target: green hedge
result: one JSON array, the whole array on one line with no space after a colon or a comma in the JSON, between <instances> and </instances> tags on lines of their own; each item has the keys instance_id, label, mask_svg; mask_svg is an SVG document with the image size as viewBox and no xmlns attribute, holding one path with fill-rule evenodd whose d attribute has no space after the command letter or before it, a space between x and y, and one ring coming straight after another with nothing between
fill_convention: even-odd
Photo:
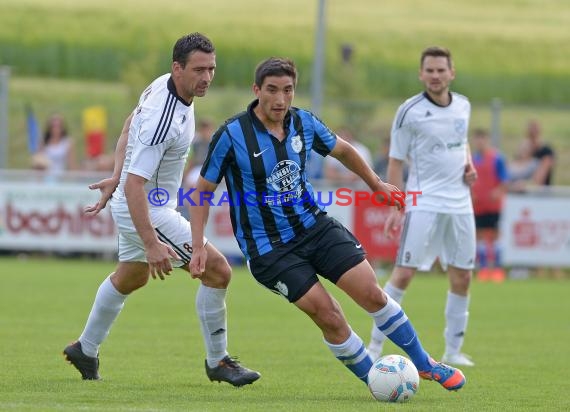
<instances>
[{"instance_id":1,"label":"green hedge","mask_svg":"<svg viewBox=\"0 0 570 412\"><path fill-rule=\"evenodd\" d=\"M326 37L327 89L334 97L341 98L348 92L352 98L375 99L406 96L418 90L417 69L419 52L426 46L439 43L453 50L458 69L455 88L476 101L486 101L497 96L506 101L522 103L570 103L567 80L570 76L570 43L567 36L567 17L570 13L569 0L477 0L445 0L386 2L367 0L352 2L327 0L327 32ZM258 61L270 55L283 55L293 58L300 65L300 88L306 92L310 83L317 0L255 0L202 2L182 0L158 3L152 0L123 0L118 4L112 0L84 0L70 3L66 0L4 0L0 17L0 64L10 65L15 75L135 82L169 70L170 50L174 39L188 31L202 31L214 40L218 54L217 85L242 87L251 85L253 69ZM343 44L354 45L353 72L348 74L340 61L340 49Z\"/></svg>"}]
</instances>

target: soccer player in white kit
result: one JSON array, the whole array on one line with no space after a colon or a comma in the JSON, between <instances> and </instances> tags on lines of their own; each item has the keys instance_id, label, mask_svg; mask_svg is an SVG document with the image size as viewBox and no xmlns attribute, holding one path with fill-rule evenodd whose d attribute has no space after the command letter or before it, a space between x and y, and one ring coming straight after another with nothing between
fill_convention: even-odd
<instances>
[{"instance_id":1,"label":"soccer player in white kit","mask_svg":"<svg viewBox=\"0 0 570 412\"><path fill-rule=\"evenodd\" d=\"M142 93L137 107L127 120L117 146L115 170L112 177L90 187L102 190L101 200L96 204L85 209L88 214L96 214L104 207L112 192L111 211L119 232L119 262L117 268L100 286L84 330L79 339L64 349L64 355L80 372L83 379L99 380L99 347L108 334L128 295L148 282L149 275L162 279L176 266L189 271L192 241L190 223L176 211L178 191L180 187L185 164L195 130L193 98L204 96L213 78L216 65L215 50L209 39L197 32L178 39L173 49L172 72L156 78ZM196 306L207 353L205 365L209 380L225 381L235 386L249 384L260 378L260 374L244 367L228 354L225 294L231 275L231 269L226 259L213 245L207 242L208 254L214 259L202 277L196 298Z\"/></svg>"},{"instance_id":2,"label":"soccer player in white kit","mask_svg":"<svg viewBox=\"0 0 570 412\"><path fill-rule=\"evenodd\" d=\"M456 75L449 50L439 47L431 47L424 50L421 56L419 78L425 87L425 91L407 100L398 108L392 128L387 182L403 188L403 167L405 160L409 161L409 174L405 188L407 192L421 192L415 205L410 194L406 200L405 214L393 208L386 222L385 231L388 236L403 222L400 244L395 267L384 289L393 299L400 303L408 286L417 270L429 271L437 257L448 275L450 284L445 311L445 351L442 362L465 366L474 366L473 360L461 352L468 320L469 288L476 250L474 215L469 187L477 177L472 161L467 136L471 108L467 97L449 91L449 86ZM374 359L380 356L385 337L374 325L368 351Z\"/></svg>"}]
</instances>

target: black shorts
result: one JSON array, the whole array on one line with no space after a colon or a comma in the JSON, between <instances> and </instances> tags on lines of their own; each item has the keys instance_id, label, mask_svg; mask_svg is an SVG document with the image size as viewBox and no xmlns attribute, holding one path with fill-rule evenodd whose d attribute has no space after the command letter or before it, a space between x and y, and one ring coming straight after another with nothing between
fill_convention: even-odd
<instances>
[{"instance_id":1,"label":"black shorts","mask_svg":"<svg viewBox=\"0 0 570 412\"><path fill-rule=\"evenodd\" d=\"M477 229L497 229L500 216L500 213L485 213L487 214L475 215L475 224Z\"/></svg>"},{"instance_id":2,"label":"black shorts","mask_svg":"<svg viewBox=\"0 0 570 412\"><path fill-rule=\"evenodd\" d=\"M308 229L288 243L282 245L268 253L252 259L248 263L251 272L257 281L275 293L281 294L291 302L297 301L318 281L317 274L327 279L335 284L345 272L365 260L366 252L354 235L335 219L323 213L318 216L315 225Z\"/></svg>"}]
</instances>

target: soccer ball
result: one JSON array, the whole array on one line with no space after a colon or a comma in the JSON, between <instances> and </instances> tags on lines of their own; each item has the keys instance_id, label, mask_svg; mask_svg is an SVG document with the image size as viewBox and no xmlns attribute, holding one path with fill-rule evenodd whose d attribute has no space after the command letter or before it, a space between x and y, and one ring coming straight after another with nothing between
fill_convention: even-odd
<instances>
[{"instance_id":1,"label":"soccer ball","mask_svg":"<svg viewBox=\"0 0 570 412\"><path fill-rule=\"evenodd\" d=\"M408 358L398 355L386 355L375 361L368 374L368 386L373 396L376 400L388 402L403 402L412 398L419 388L419 374L414 364Z\"/></svg>"}]
</instances>

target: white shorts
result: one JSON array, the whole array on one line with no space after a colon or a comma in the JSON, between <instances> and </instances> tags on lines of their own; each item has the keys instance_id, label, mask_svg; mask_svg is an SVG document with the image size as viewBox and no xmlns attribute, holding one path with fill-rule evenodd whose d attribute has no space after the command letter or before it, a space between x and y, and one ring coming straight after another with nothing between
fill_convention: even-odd
<instances>
[{"instance_id":1,"label":"white shorts","mask_svg":"<svg viewBox=\"0 0 570 412\"><path fill-rule=\"evenodd\" d=\"M150 208L150 214L151 222L155 230L160 241L172 247L176 252L180 256L181 260L172 260L172 266L177 267L184 266L190 262L192 249L191 250L192 239L190 222L181 215L178 211L168 208ZM146 262L146 258L144 245L134 226L128 209L111 207L113 218L117 226L119 234L118 239L118 257L120 262ZM204 238L204 245L208 241Z\"/></svg>"},{"instance_id":2,"label":"white shorts","mask_svg":"<svg viewBox=\"0 0 570 412\"><path fill-rule=\"evenodd\" d=\"M476 253L475 223L473 214L449 214L426 211L419 211L415 210L406 213L399 249L396 261L396 266L411 267L423 271L429 271L437 257L443 269L446 270L448 265L467 270L474 268Z\"/></svg>"}]
</instances>

